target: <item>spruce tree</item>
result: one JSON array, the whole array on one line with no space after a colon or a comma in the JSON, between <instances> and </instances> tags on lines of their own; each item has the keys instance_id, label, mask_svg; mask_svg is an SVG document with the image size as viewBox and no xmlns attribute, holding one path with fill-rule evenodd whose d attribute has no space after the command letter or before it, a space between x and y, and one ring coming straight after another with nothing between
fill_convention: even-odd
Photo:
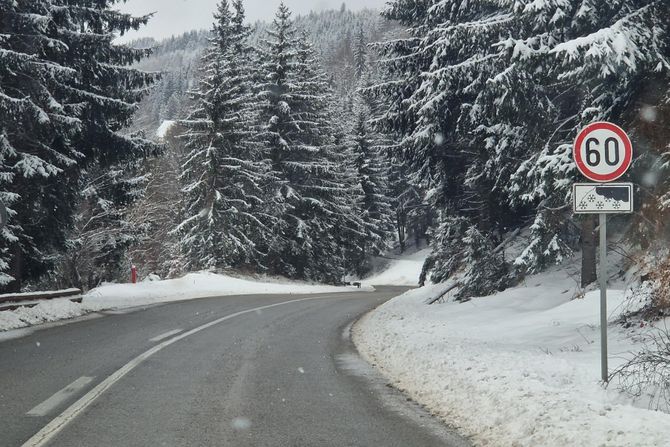
<instances>
[{"instance_id":1,"label":"spruce tree","mask_svg":"<svg viewBox=\"0 0 670 447\"><path fill-rule=\"evenodd\" d=\"M355 109L354 122L350 144L357 172L357 179L362 191L358 204L364 226L366 237L360 242L361 256L356 272L361 276L369 270L367 263L371 256L378 256L389 248L390 237L393 231L392 217L393 213L390 202L388 185L389 167L384 156L380 152L379 140L373 131L369 129L367 121L371 111L361 97Z\"/></svg>"},{"instance_id":2,"label":"spruce tree","mask_svg":"<svg viewBox=\"0 0 670 447\"><path fill-rule=\"evenodd\" d=\"M334 162L335 132L329 118L330 98L327 76L322 71L312 49L305 36L299 37L292 23L290 10L282 4L279 8L272 27L261 51L265 83L261 87L260 96L262 102L258 118L262 129L260 137L272 162L273 170L278 180L276 197L278 201L276 209L280 224L270 248L269 262L273 272L290 277L336 283L340 281L344 272L344 261L341 246L343 232L356 230L351 209L352 200Z\"/></svg>"},{"instance_id":3,"label":"spruce tree","mask_svg":"<svg viewBox=\"0 0 670 447\"><path fill-rule=\"evenodd\" d=\"M670 77L670 48L667 37L670 31L668 17L670 7L667 2L628 0L612 2L587 0L564 2L551 1L519 12L519 20L535 30L535 34L544 37L510 40L505 43L507 47L522 48L535 67L546 74L545 84L556 111L553 121L560 124L547 134L543 145L523 163L513 177L511 189L519 200L539 204L528 249L515 261L534 272L554 262L560 262L570 250L578 236L569 223L571 183L579 179L571 155L573 141L581 127L595 121L611 121L628 128L632 123L630 118L640 97L652 98L659 105L665 93L650 91L649 85L668 84ZM591 215L580 219L582 227L580 248L584 252L581 281L584 286L595 280L595 223ZM637 146L638 154L645 151L645 146Z\"/></svg>"},{"instance_id":4,"label":"spruce tree","mask_svg":"<svg viewBox=\"0 0 670 447\"><path fill-rule=\"evenodd\" d=\"M364 74L368 68L368 60L367 42L365 34L363 28L360 28L357 33L355 39L353 52L354 62L354 66L357 79L361 79Z\"/></svg>"},{"instance_id":5,"label":"spruce tree","mask_svg":"<svg viewBox=\"0 0 670 447\"><path fill-rule=\"evenodd\" d=\"M645 91L645 82L667 79L668 41L667 2L648 0L622 0L608 3L601 0L549 0L540 2L472 1L447 0L436 3L399 0L391 3L384 15L409 27L409 36L380 45L385 58L382 68L392 76L369 90L385 100L388 109L376 123L397 134L400 143L395 152L404 160L415 182L429 190L429 204L443 213L434 232L434 257L448 259L454 247L445 247L438 232L447 232L455 214L464 218L480 233L497 243L506 231L531 224L522 217L536 211L529 244L515 263L521 273L537 271L568 256L577 238L569 217L570 186L578 177L570 154L572 142L579 128L596 119L620 122L632 113L633 100ZM446 271L433 273L435 278L445 278ZM581 236L593 237L593 231L583 231ZM485 251L474 250L471 257Z\"/></svg>"},{"instance_id":6,"label":"spruce tree","mask_svg":"<svg viewBox=\"0 0 670 447\"><path fill-rule=\"evenodd\" d=\"M241 1L234 2L234 12L227 0L221 0L217 9L210 47L205 57L205 75L194 95L197 104L188 119L180 122L185 129L183 137L186 141L187 156L182 177L185 184L183 201L184 219L177 229L181 236L181 246L189 269L238 267L246 266L256 270L263 269L263 248L272 231L272 220L267 212L266 195L269 173L260 153L250 143L251 110L252 96L248 63L248 49L245 42L249 32L244 23L244 12Z\"/></svg>"},{"instance_id":7,"label":"spruce tree","mask_svg":"<svg viewBox=\"0 0 670 447\"><path fill-rule=\"evenodd\" d=\"M0 139L0 156L4 165L4 198L10 207L11 223L3 234L5 263L0 263L6 273L0 280L8 290L19 290L24 281L39 278L52 267L52 253L64 249L78 203L79 189L84 182L82 176L89 167L105 169L126 159L143 156L154 148L149 142L134 136L122 135L120 131L129 123L136 106L156 77L128 67L148 53L112 43L116 36L145 24L149 17L136 18L112 10L113 1L103 0L91 5L89 1L75 0L59 6L48 0L38 0L29 2L0 2L0 9Z\"/></svg>"}]
</instances>

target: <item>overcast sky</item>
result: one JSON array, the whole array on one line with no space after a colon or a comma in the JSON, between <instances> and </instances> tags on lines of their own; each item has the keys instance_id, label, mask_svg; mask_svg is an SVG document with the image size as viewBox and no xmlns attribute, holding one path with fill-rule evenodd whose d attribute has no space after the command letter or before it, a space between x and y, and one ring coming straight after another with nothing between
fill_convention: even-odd
<instances>
[{"instance_id":1,"label":"overcast sky","mask_svg":"<svg viewBox=\"0 0 670 447\"><path fill-rule=\"evenodd\" d=\"M118 4L121 10L138 15L143 15L152 12L156 13L147 26L138 31L127 35L121 40L126 40L138 37L154 37L159 39L194 29L210 28L213 20L212 15L219 0L129 0L125 3ZM245 0L248 21L271 19L281 0ZM312 10L337 9L341 6L343 0L286 0L284 1L295 14L305 14ZM375 8L382 8L387 0L350 0L345 2L350 9Z\"/></svg>"}]
</instances>

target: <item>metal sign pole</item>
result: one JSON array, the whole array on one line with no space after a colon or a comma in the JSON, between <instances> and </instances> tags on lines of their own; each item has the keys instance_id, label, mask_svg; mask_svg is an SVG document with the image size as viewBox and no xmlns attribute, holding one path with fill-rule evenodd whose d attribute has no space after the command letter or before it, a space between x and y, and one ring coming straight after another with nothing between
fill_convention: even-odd
<instances>
[{"instance_id":1,"label":"metal sign pole","mask_svg":"<svg viewBox=\"0 0 670 447\"><path fill-rule=\"evenodd\" d=\"M607 214L602 213L599 215L600 225L600 254L599 271L600 295L600 309L601 343L601 375L603 382L608 382L608 358L607 335L607 227Z\"/></svg>"}]
</instances>

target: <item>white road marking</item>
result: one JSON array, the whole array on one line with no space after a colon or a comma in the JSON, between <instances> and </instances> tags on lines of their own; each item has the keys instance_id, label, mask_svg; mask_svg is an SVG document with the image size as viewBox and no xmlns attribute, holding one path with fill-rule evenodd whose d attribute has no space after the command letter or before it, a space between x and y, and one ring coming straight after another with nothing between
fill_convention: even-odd
<instances>
[{"instance_id":1,"label":"white road marking","mask_svg":"<svg viewBox=\"0 0 670 447\"><path fill-rule=\"evenodd\" d=\"M56 393L48 399L35 407L27 413L28 416L41 417L46 416L76 393L85 387L95 379L92 377L80 377L80 378Z\"/></svg>"},{"instance_id":2,"label":"white road marking","mask_svg":"<svg viewBox=\"0 0 670 447\"><path fill-rule=\"evenodd\" d=\"M150 339L149 341L152 342L158 342L170 337L170 336L175 335L183 331L183 329L176 329L171 331L170 331Z\"/></svg>"},{"instance_id":3,"label":"white road marking","mask_svg":"<svg viewBox=\"0 0 670 447\"><path fill-rule=\"evenodd\" d=\"M231 319L247 314L289 304L334 297L330 296L319 296L287 301L270 305L262 306L234 313L208 323L165 341L155 346L129 362L95 387L59 415L32 437L24 443L22 447L39 447L44 446L54 438L66 425L72 421L113 385L146 360L163 349L192 335Z\"/></svg>"}]
</instances>

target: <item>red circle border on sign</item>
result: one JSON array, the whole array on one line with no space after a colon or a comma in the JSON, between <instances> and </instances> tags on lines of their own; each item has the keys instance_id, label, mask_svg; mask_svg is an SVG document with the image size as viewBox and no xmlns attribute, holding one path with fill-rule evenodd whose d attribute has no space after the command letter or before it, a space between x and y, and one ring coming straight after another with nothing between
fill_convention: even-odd
<instances>
[{"instance_id":1,"label":"red circle border on sign","mask_svg":"<svg viewBox=\"0 0 670 447\"><path fill-rule=\"evenodd\" d=\"M632 142L624 130L615 124L607 122L597 122L589 125L582 130L578 136L573 147L573 156L579 171L586 177L591 180L599 182L610 182L618 179L628 170L632 162L633 150ZM604 175L593 172L587 167L582 158L580 149L582 144L588 135L593 131L602 129L614 132L624 143L625 154L624 161L620 168L608 175Z\"/></svg>"}]
</instances>

